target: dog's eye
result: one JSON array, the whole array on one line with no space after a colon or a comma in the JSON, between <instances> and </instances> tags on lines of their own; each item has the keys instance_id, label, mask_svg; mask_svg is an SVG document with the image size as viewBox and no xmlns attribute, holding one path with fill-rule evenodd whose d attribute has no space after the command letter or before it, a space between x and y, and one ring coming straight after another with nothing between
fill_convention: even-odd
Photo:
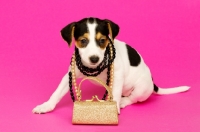
<instances>
[{"instance_id":1,"label":"dog's eye","mask_svg":"<svg viewBox=\"0 0 200 132\"><path fill-rule=\"evenodd\" d=\"M100 39L99 42L99 44L104 44L105 43L105 39Z\"/></svg>"},{"instance_id":2,"label":"dog's eye","mask_svg":"<svg viewBox=\"0 0 200 132\"><path fill-rule=\"evenodd\" d=\"M82 46L85 47L87 46L88 42L88 40L86 39L81 39L80 41Z\"/></svg>"}]
</instances>

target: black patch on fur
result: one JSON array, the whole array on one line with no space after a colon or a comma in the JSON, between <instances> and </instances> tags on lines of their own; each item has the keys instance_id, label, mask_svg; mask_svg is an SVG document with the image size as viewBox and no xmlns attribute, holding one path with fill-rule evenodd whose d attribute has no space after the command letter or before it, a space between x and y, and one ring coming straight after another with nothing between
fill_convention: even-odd
<instances>
[{"instance_id":1,"label":"black patch on fur","mask_svg":"<svg viewBox=\"0 0 200 132\"><path fill-rule=\"evenodd\" d=\"M87 18L85 18L81 20L77 22L76 22L75 26L74 37L76 41L78 38L86 33L88 33L87 22Z\"/></svg>"},{"instance_id":2,"label":"black patch on fur","mask_svg":"<svg viewBox=\"0 0 200 132\"><path fill-rule=\"evenodd\" d=\"M61 31L61 35L64 40L69 44L67 45L70 45L72 41L72 30L75 25L75 22L74 22L72 23L71 23L64 27Z\"/></svg>"},{"instance_id":3,"label":"black patch on fur","mask_svg":"<svg viewBox=\"0 0 200 132\"><path fill-rule=\"evenodd\" d=\"M157 93L159 89L154 83L154 91Z\"/></svg>"},{"instance_id":4,"label":"black patch on fur","mask_svg":"<svg viewBox=\"0 0 200 132\"><path fill-rule=\"evenodd\" d=\"M72 41L72 30L74 26L74 35L73 33L75 40L76 40L85 33L89 32L88 31L86 23L87 22L87 18L85 18L77 22L73 22L64 27L61 31L61 34L64 40L68 42L66 43L70 44Z\"/></svg>"},{"instance_id":5,"label":"black patch on fur","mask_svg":"<svg viewBox=\"0 0 200 132\"><path fill-rule=\"evenodd\" d=\"M88 17L88 22L92 24L92 22L93 24L95 19L91 17L89 19Z\"/></svg>"},{"instance_id":6,"label":"black patch on fur","mask_svg":"<svg viewBox=\"0 0 200 132\"><path fill-rule=\"evenodd\" d=\"M108 27L106 22L97 18L96 19L96 23L98 24L96 28L96 33L100 32L102 35L108 36L109 34L109 32Z\"/></svg>"},{"instance_id":7,"label":"black patch on fur","mask_svg":"<svg viewBox=\"0 0 200 132\"><path fill-rule=\"evenodd\" d=\"M119 26L111 21L109 20L102 20L97 18L89 17L90 18L85 18L77 22L75 22L71 23L66 26L61 30L61 34L64 40L68 42L69 45L72 41L72 31L73 27L75 27L74 30L74 37L76 41L80 36L81 36L88 32L87 21L88 23L92 23L96 22L97 23L96 32L100 32L101 34L107 36L108 38L109 33L108 24L109 22L111 27L113 38L114 39L116 37L119 31Z\"/></svg>"},{"instance_id":8,"label":"black patch on fur","mask_svg":"<svg viewBox=\"0 0 200 132\"><path fill-rule=\"evenodd\" d=\"M111 39L113 39L118 35L119 31L119 26L113 22L109 20L105 19L107 20L103 20L110 24L112 35L113 38Z\"/></svg>"},{"instance_id":9,"label":"black patch on fur","mask_svg":"<svg viewBox=\"0 0 200 132\"><path fill-rule=\"evenodd\" d=\"M112 38L113 36L112 40L113 39L118 35L119 31L119 26L113 22L109 20L105 19L106 20L101 20L97 18L96 19L97 24L98 24L96 28L96 32L99 32L103 35L108 36L109 35L108 22L110 25L112 33Z\"/></svg>"},{"instance_id":10,"label":"black patch on fur","mask_svg":"<svg viewBox=\"0 0 200 132\"><path fill-rule=\"evenodd\" d=\"M139 65L141 61L141 57L140 56L135 49L134 49L130 46L126 44L127 51L129 59L130 65L133 66L138 66Z\"/></svg>"}]
</instances>

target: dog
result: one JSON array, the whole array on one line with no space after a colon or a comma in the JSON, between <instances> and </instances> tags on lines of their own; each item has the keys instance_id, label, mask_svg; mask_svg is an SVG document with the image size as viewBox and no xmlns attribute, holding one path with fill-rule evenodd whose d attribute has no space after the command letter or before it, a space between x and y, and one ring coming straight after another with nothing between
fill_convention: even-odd
<instances>
[{"instance_id":1,"label":"dog","mask_svg":"<svg viewBox=\"0 0 200 132\"><path fill-rule=\"evenodd\" d=\"M171 88L162 88L158 87L154 84L150 70L144 61L141 55L133 48L124 42L119 40L115 39L119 32L119 26L115 23L110 20L106 19L103 20L98 18L88 17L90 18L84 18L76 22L73 22L64 27L61 31L61 37L71 46L74 39L76 49L78 49L83 65L92 68L96 67L103 61L106 48L109 44L111 39L116 51L116 56L114 60L114 77L112 93L113 93L113 100L117 102L118 113L120 114L120 108L123 108L129 105L147 100L150 96L153 93L161 95L164 94L172 94L186 91L191 87L187 86L183 86ZM32 111L34 113L46 113L52 111L56 105L61 99L69 90L69 71L62 79L60 83L55 91L51 96L49 100L40 105L36 106ZM96 77L106 82L107 74L107 68ZM76 78L83 78L86 76L75 66ZM70 66L69 69L70 72Z\"/></svg>"}]
</instances>

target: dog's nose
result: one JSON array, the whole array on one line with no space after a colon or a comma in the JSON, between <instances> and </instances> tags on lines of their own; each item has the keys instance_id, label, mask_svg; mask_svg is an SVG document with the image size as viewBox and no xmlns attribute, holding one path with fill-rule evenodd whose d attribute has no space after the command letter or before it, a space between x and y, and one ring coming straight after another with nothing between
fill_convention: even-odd
<instances>
[{"instance_id":1,"label":"dog's nose","mask_svg":"<svg viewBox=\"0 0 200 132\"><path fill-rule=\"evenodd\" d=\"M99 57L94 55L89 58L92 63L97 63L99 61Z\"/></svg>"}]
</instances>

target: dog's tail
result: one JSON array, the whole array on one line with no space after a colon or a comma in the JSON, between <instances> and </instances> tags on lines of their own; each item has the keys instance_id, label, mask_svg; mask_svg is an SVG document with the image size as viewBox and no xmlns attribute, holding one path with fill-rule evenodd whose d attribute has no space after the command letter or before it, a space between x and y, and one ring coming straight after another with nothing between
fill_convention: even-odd
<instances>
[{"instance_id":1,"label":"dog's tail","mask_svg":"<svg viewBox=\"0 0 200 132\"><path fill-rule=\"evenodd\" d=\"M169 94L173 94L187 91L191 88L188 86L182 86L171 88L163 88L157 87L154 83L154 93L160 95Z\"/></svg>"}]
</instances>

